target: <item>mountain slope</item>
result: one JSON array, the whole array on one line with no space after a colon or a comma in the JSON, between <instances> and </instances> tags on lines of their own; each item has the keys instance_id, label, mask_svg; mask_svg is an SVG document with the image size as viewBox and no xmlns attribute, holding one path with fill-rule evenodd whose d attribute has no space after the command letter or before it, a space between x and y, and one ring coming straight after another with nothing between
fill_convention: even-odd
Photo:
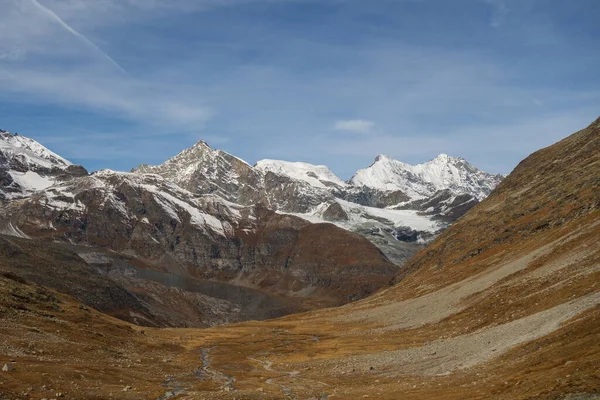
<instances>
[{"instance_id":1,"label":"mountain slope","mask_svg":"<svg viewBox=\"0 0 600 400\"><path fill-rule=\"evenodd\" d=\"M183 290L229 301L229 311L206 313L200 324L181 322L157 314L156 306L146 311L144 318L126 318L133 321L174 326L205 326L220 322L270 318L296 311L343 304L364 297L385 285L398 271L398 267L387 260L379 250L365 239L329 224L315 225L296 217L278 214L261 206L246 207L231 203L215 195L194 195L159 175L103 171L57 184L5 209L10 216L4 229L14 235L79 246L74 251L104 273L108 270L121 286L133 287L138 296L162 290L130 279L131 274L169 286L173 284ZM204 308L219 303L209 299L195 300ZM133 261L106 255L106 249Z\"/></svg>"},{"instance_id":2,"label":"mountain slope","mask_svg":"<svg viewBox=\"0 0 600 400\"><path fill-rule=\"evenodd\" d=\"M41 394L40 376L52 372L52 388L79 398L90 392L96 397L134 398L261 399L302 398L469 399L595 399L600 392L598 369L600 361L600 244L600 118L589 127L556 144L531 155L518 166L495 191L414 258L392 286L364 300L336 308L322 310L261 322L251 322L202 330L146 330L143 336L101 316L89 318L71 300L32 286L11 274L0 277L3 324L0 329L6 356L0 360L17 368L3 376L6 397L16 397L28 387ZM75 321L84 321L107 338L95 334L91 345ZM139 349L151 350L151 356L140 357ZM26 311L14 299L27 299ZM83 365L97 373L79 373ZM107 377L119 377L123 382L109 381ZM54 303L65 311L51 311ZM26 346L35 337L35 349Z\"/></svg>"}]
</instances>

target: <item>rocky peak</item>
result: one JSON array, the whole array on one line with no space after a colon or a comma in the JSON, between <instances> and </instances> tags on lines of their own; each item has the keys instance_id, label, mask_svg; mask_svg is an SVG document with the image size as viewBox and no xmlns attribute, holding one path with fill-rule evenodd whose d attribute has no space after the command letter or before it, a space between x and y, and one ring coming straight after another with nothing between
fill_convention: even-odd
<instances>
[{"instance_id":1,"label":"rocky peak","mask_svg":"<svg viewBox=\"0 0 600 400\"><path fill-rule=\"evenodd\" d=\"M86 175L87 171L81 166L75 166L69 161L50 150L36 141L27 137L1 130L0 135L0 199L5 200L26 197L39 190L44 189L52 185L57 181L68 179L72 177Z\"/></svg>"},{"instance_id":2,"label":"rocky peak","mask_svg":"<svg viewBox=\"0 0 600 400\"><path fill-rule=\"evenodd\" d=\"M392 158L384 154L380 154L375 158L375 162L384 161L392 160L390 159Z\"/></svg>"},{"instance_id":3,"label":"rocky peak","mask_svg":"<svg viewBox=\"0 0 600 400\"><path fill-rule=\"evenodd\" d=\"M36 141L27 137L17 134L13 134L7 131L2 131L0 134L0 151L5 157L14 158L18 158L32 167L55 168L60 168L65 169L73 163L51 151L47 148Z\"/></svg>"},{"instance_id":4,"label":"rocky peak","mask_svg":"<svg viewBox=\"0 0 600 400\"><path fill-rule=\"evenodd\" d=\"M196 144L191 147L194 148L200 148L212 150L211 146L205 141L206 140L200 139Z\"/></svg>"}]
</instances>

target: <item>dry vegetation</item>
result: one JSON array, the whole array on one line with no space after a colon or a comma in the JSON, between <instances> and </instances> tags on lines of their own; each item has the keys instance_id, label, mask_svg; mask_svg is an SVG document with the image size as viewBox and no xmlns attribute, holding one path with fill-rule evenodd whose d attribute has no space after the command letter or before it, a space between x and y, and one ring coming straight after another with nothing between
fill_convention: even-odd
<instances>
[{"instance_id":1,"label":"dry vegetation","mask_svg":"<svg viewBox=\"0 0 600 400\"><path fill-rule=\"evenodd\" d=\"M93 398L156 399L183 398L206 399L466 399L507 398L591 399L600 398L600 118L590 127L526 159L497 190L412 260L404 274L396 279L396 284L367 299L341 307L315 311L262 322L249 322L208 329L160 329L136 327L88 309L68 297L6 273L0 280L0 363L15 369L0 373L0 392L7 398Z\"/></svg>"}]
</instances>

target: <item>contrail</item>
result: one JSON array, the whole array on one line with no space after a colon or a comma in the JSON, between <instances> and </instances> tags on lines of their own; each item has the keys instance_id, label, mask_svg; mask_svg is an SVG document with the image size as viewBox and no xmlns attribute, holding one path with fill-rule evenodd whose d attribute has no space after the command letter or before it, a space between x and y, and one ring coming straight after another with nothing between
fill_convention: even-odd
<instances>
[{"instance_id":1,"label":"contrail","mask_svg":"<svg viewBox=\"0 0 600 400\"><path fill-rule=\"evenodd\" d=\"M47 8L41 4L36 0L31 0L31 3L49 16L61 25L65 29L72 34L77 38L81 40L89 46L90 46L98 52L107 60L114 66L123 73L127 73L116 61L103 51L96 45L85 36L74 29L66 23L56 14L51 10Z\"/></svg>"}]
</instances>

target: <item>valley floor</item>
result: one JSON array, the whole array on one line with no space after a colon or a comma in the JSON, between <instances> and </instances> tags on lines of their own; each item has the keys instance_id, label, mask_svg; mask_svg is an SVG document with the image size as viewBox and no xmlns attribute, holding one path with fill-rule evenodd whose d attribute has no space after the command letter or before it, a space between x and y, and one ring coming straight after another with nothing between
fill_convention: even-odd
<instances>
[{"instance_id":1,"label":"valley floor","mask_svg":"<svg viewBox=\"0 0 600 400\"><path fill-rule=\"evenodd\" d=\"M5 399L78 398L166 399L177 398L218 399L345 399L368 398L382 399L547 398L590 399L600 397L600 245L600 222L543 238L544 245L533 248L531 244L489 256L482 272L429 291L426 280L421 279L418 286L411 286L410 278L359 303L262 322L249 322L208 329L148 329L131 325L91 310L68 297L25 282L8 273L1 280L0 364L10 371L0 372L0 391ZM430 285L436 285L434 272Z\"/></svg>"}]
</instances>

